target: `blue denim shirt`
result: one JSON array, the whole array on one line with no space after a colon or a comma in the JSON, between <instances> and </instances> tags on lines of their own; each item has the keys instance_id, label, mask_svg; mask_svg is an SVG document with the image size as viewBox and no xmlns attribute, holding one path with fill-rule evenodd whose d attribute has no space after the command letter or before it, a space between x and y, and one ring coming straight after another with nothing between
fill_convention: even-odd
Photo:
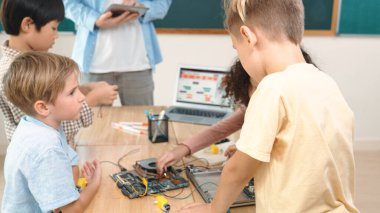
<instances>
[{"instance_id":1,"label":"blue denim shirt","mask_svg":"<svg viewBox=\"0 0 380 213\"><path fill-rule=\"evenodd\" d=\"M67 143L66 138L61 127L57 130L32 117L23 116L16 130L8 147L4 167L5 185L1 212L5 213L46 212L66 205L78 199L80 195L77 191L74 183L72 171L72 165L78 164L78 156Z\"/></svg>"},{"instance_id":2,"label":"blue denim shirt","mask_svg":"<svg viewBox=\"0 0 380 213\"><path fill-rule=\"evenodd\" d=\"M64 0L66 17L74 21L77 27L77 33L73 50L72 57L78 64L82 72L89 72L89 70L95 49L97 34L99 30L95 26L95 22L105 9L104 6L104 0ZM144 37L145 46L151 68L155 70L155 65L161 62L162 58L155 29L152 21L164 18L171 4L171 0L139 0L139 2L145 5L145 7L149 8L147 12L141 17L139 19Z\"/></svg>"}]
</instances>

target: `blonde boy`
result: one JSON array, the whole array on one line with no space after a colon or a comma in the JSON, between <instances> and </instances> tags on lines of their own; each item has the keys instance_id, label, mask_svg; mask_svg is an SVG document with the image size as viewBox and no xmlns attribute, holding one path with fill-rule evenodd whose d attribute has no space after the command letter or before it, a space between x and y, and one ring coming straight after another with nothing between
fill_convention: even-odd
<instances>
[{"instance_id":1,"label":"blonde boy","mask_svg":"<svg viewBox=\"0 0 380 213\"><path fill-rule=\"evenodd\" d=\"M301 0L225 0L226 19L225 24L243 66L250 77L258 86L251 98L247 108L239 141L236 145L238 150L224 167L220 183L215 198L211 204L197 204L184 207L181 212L201 212L224 213L240 193L250 178L255 177L256 201L256 212L292 213L297 212L358 212L354 204L354 162L352 146L354 116L333 79L320 71L313 65L305 63L300 48L304 27L304 8Z\"/></svg>"},{"instance_id":2,"label":"blonde boy","mask_svg":"<svg viewBox=\"0 0 380 213\"><path fill-rule=\"evenodd\" d=\"M29 52L16 57L3 79L4 93L9 100L27 115L22 117L8 148L4 166L5 184L2 206L2 213L27 212L47 212L53 210L60 209L64 212L82 212L94 196L100 184L101 176L101 170L98 161L87 162L82 170L82 174L88 180L88 186L79 194L75 186L71 166L77 163L78 158L76 154L67 143L61 124L63 120L74 120L79 119L85 97L78 89L78 67L71 59L53 54L38 52Z\"/></svg>"}]
</instances>

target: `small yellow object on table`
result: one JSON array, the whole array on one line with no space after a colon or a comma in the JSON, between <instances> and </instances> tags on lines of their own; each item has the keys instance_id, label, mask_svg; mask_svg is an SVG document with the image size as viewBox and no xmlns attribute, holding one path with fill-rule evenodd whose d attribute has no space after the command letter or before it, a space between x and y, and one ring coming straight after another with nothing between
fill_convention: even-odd
<instances>
[{"instance_id":1,"label":"small yellow object on table","mask_svg":"<svg viewBox=\"0 0 380 213\"><path fill-rule=\"evenodd\" d=\"M213 144L210 146L211 153L216 155L219 154L219 147L217 145Z\"/></svg>"},{"instance_id":2,"label":"small yellow object on table","mask_svg":"<svg viewBox=\"0 0 380 213\"><path fill-rule=\"evenodd\" d=\"M82 190L87 186L87 182L86 178L79 178L77 182L77 187L80 192Z\"/></svg>"}]
</instances>

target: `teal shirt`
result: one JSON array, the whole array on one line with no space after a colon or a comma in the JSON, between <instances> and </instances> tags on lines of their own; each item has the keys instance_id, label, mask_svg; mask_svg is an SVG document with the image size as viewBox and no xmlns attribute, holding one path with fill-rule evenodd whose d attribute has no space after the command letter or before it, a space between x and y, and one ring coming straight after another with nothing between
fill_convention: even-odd
<instances>
[{"instance_id":1,"label":"teal shirt","mask_svg":"<svg viewBox=\"0 0 380 213\"><path fill-rule=\"evenodd\" d=\"M64 0L66 17L74 21L77 27L77 33L74 45L72 57L78 64L82 72L89 72L89 70L95 49L97 34L99 30L95 27L95 23L99 16L105 11L104 4L104 0ZM172 0L140 0L140 2L150 9L141 17L139 19L144 37L145 46L151 68L154 70L156 65L162 61L162 57L159 46L157 37L153 23L154 20L163 19L167 13L171 4Z\"/></svg>"}]
</instances>

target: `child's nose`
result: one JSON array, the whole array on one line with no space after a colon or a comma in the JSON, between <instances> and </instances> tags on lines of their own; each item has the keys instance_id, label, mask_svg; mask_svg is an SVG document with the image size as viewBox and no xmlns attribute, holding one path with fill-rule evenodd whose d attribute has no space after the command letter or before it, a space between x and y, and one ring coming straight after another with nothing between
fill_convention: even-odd
<instances>
[{"instance_id":1,"label":"child's nose","mask_svg":"<svg viewBox=\"0 0 380 213\"><path fill-rule=\"evenodd\" d=\"M85 96L79 89L78 98L79 102L84 102L85 98Z\"/></svg>"}]
</instances>

